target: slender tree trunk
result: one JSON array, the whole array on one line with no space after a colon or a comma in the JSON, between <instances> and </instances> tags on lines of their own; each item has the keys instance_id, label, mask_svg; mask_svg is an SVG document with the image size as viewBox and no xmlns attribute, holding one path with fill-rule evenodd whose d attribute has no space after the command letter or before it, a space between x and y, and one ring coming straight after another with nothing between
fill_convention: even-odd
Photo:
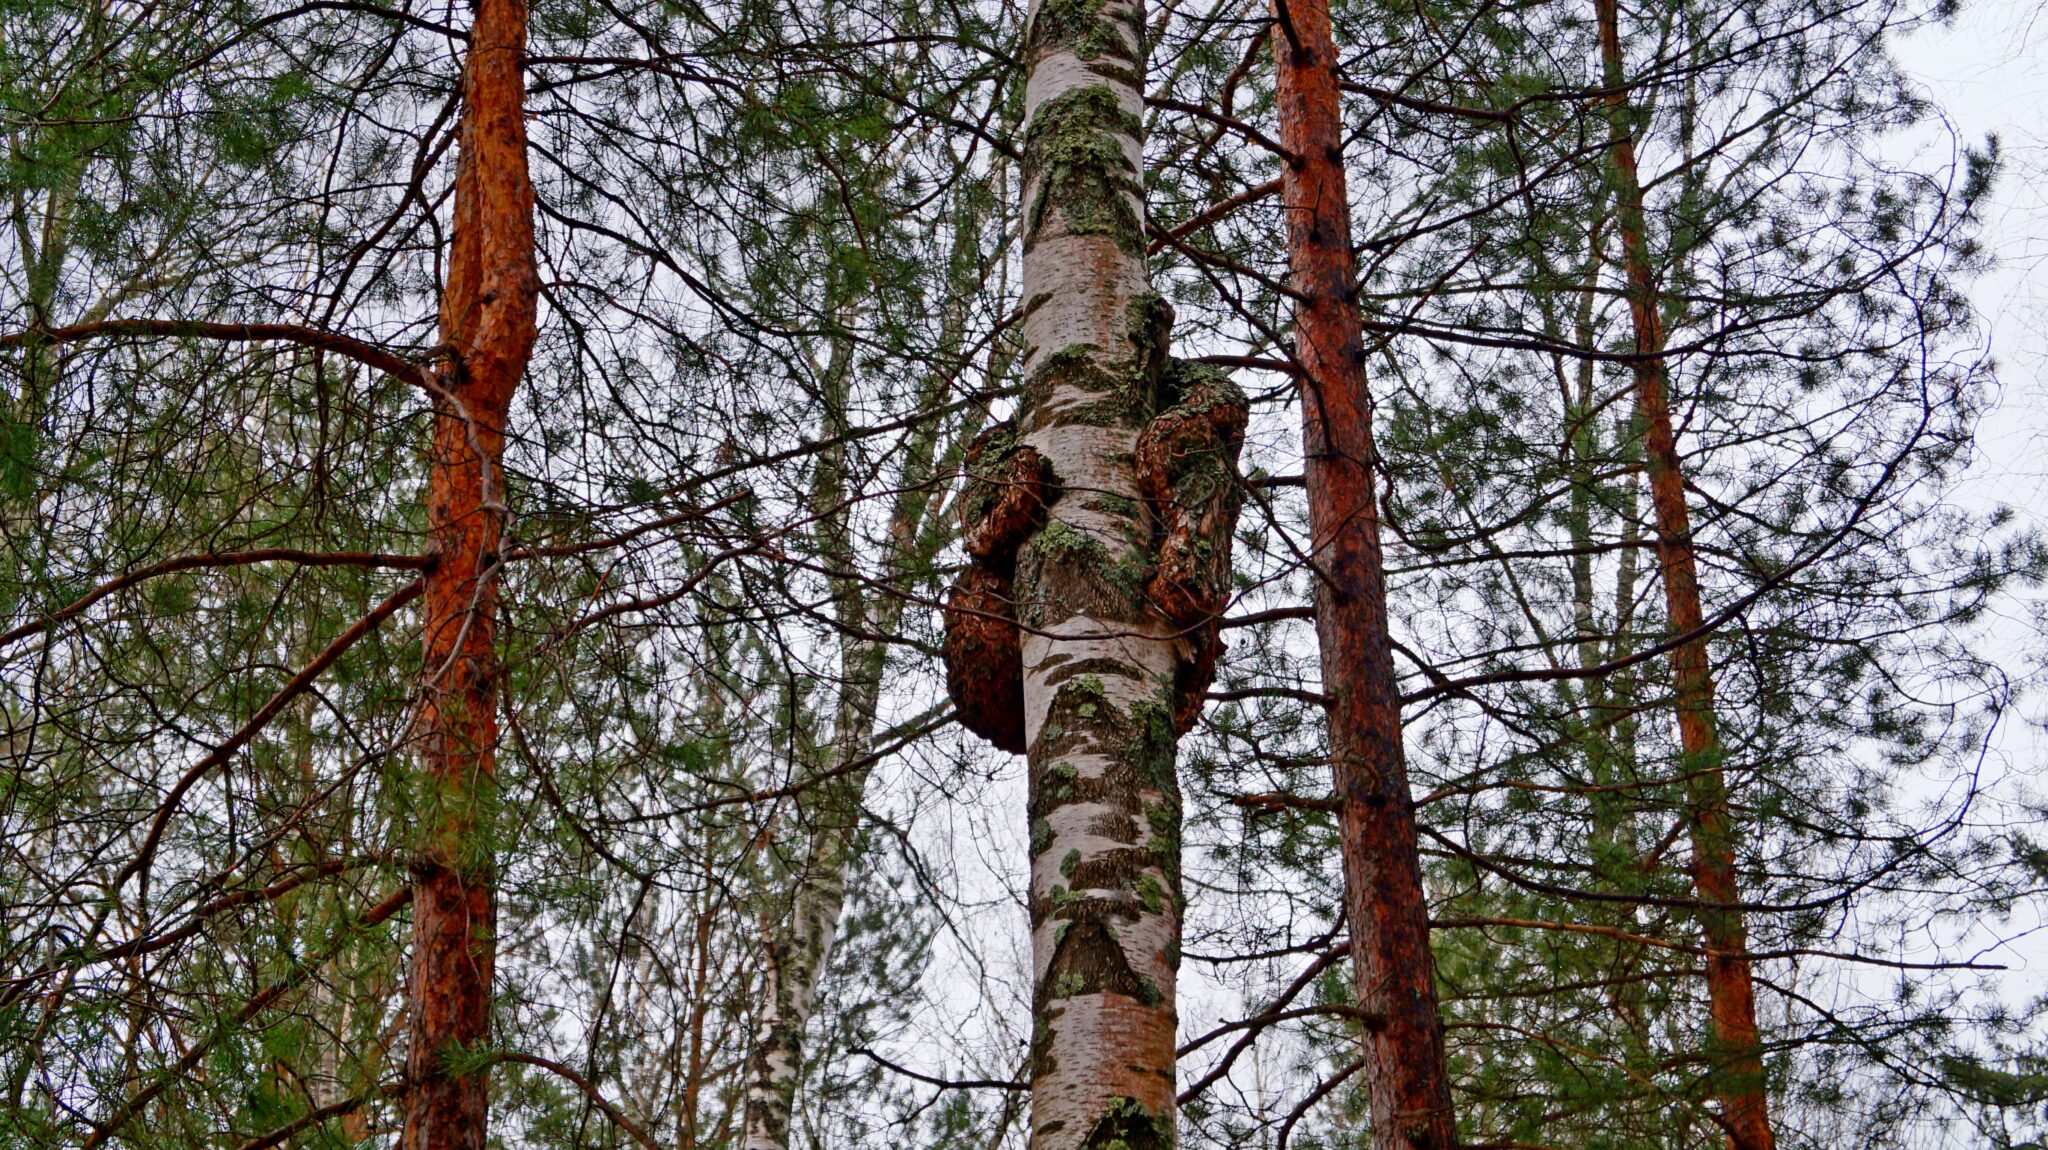
<instances>
[{"instance_id":1,"label":"slender tree trunk","mask_svg":"<svg viewBox=\"0 0 2048 1150\"><path fill-rule=\"evenodd\" d=\"M1754 988L1735 866L1736 843L1723 773L1707 638L1700 636L1674 650L1670 656L1686 790L1694 883L1707 949L1707 979L1712 1020L1712 1086L1721 1103L1721 1118L1733 1150L1771 1150L1774 1146L1755 1008ZM1656 547L1670 628L1679 635L1699 630L1704 620L1683 477L1670 409L1659 294L1651 261L1632 131L1633 113L1626 99L1616 0L1594 0L1605 85L1613 94L1603 102L1611 135L1608 170L1620 225L1628 301L1640 360L1633 369L1655 525Z\"/></svg>"},{"instance_id":2,"label":"slender tree trunk","mask_svg":"<svg viewBox=\"0 0 2048 1150\"><path fill-rule=\"evenodd\" d=\"M1243 397L1221 374L1168 360L1171 311L1147 280L1141 163L1146 26L1138 0L1035 3L1026 39L1023 189L1023 391L1015 426L991 429L968 452L969 482L961 500L965 546L974 563L948 598L948 682L965 726L1028 756L1034 997L1031 1148L1159 1150L1175 1143L1175 991L1182 913L1177 738L1197 712L1219 649L1215 619L1229 597L1229 538L1240 496L1235 467L1246 415Z\"/></svg>"},{"instance_id":3,"label":"slender tree trunk","mask_svg":"<svg viewBox=\"0 0 2048 1150\"><path fill-rule=\"evenodd\" d=\"M1347 912L1358 1005L1373 1018L1364 1031L1375 1150L1451 1150L1456 1138L1410 790L1405 771L1374 484L1376 455L1349 229L1340 98L1327 0L1277 0L1274 37L1281 143L1291 154L1282 176L1295 303L1295 350L1304 373L1301 384L1317 622L1324 690L1328 695L1329 742L1340 820Z\"/></svg>"},{"instance_id":4,"label":"slender tree trunk","mask_svg":"<svg viewBox=\"0 0 2048 1150\"><path fill-rule=\"evenodd\" d=\"M856 550L850 534L845 449L837 446L819 453L812 503L819 520L819 553L827 569L841 632L839 696L830 748L795 801L800 829L807 835L801 859L792 870L786 910L765 932L761 1018L750 1059L744 1150L785 1150L803 1061L806 1033L843 911L864 794L873 767L844 768L870 751L887 661L886 647L864 635L896 633L917 571L928 569L942 534L924 529L939 508L930 488L945 422L934 416L911 433L888 522L888 541L877 567L896 592L877 595L859 575ZM966 302L979 287L979 219L968 215L958 227L951 254L953 300L944 320L938 346L960 347L967 322ZM836 440L851 431L845 417L855 350L852 339L838 339L823 376L827 440ZM944 403L952 373L939 368L918 395L919 410L930 411Z\"/></svg>"},{"instance_id":5,"label":"slender tree trunk","mask_svg":"<svg viewBox=\"0 0 2048 1150\"><path fill-rule=\"evenodd\" d=\"M523 111L524 0L478 0L468 45L451 245L439 324L449 359L437 376L426 512L436 567L428 574L424 597L424 653L413 909L408 1110L401 1144L404 1150L480 1150L487 1139L488 1073L466 1066L461 1055L487 1045L495 948L494 854L497 559L506 511L501 464L508 411L534 344L538 288L533 242L534 195L528 172Z\"/></svg>"}]
</instances>

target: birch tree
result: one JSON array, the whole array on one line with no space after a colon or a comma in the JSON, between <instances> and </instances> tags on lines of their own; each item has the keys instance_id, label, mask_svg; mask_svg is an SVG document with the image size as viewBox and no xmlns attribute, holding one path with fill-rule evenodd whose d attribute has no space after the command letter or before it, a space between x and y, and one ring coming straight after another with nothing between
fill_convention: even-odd
<instances>
[{"instance_id":1,"label":"birch tree","mask_svg":"<svg viewBox=\"0 0 2048 1150\"><path fill-rule=\"evenodd\" d=\"M1238 501L1234 467L1246 417L1243 398L1222 374L1168 359L1172 312L1147 282L1141 137L1148 29L1140 3L1051 0L1034 6L1024 42L1022 396L1014 422L987 431L968 452L962 538L973 561L947 601L949 685L967 727L1028 759L1034 1026L1029 1067L1032 1148L1175 1145L1175 992L1183 901L1175 743L1199 709L1219 645L1215 622L1229 596L1229 547Z\"/></svg>"}]
</instances>

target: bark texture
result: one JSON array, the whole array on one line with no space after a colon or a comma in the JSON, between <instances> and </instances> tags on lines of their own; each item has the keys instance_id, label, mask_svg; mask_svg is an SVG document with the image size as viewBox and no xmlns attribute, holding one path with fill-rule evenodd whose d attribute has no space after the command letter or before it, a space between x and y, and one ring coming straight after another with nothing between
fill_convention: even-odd
<instances>
[{"instance_id":1,"label":"bark texture","mask_svg":"<svg viewBox=\"0 0 2048 1150\"><path fill-rule=\"evenodd\" d=\"M439 323L447 357L436 376L427 515L435 566L426 577L419 786L414 802L418 833L412 862L414 921L410 982L407 1115L401 1143L404 1150L481 1150L487 1140L488 1073L465 1055L487 1045L495 948L494 858L497 564L505 514L501 465L507 416L535 340L538 286L533 243L534 195L527 168L522 69L527 13L524 0L478 0L466 64L451 241Z\"/></svg>"},{"instance_id":2,"label":"bark texture","mask_svg":"<svg viewBox=\"0 0 2048 1150\"><path fill-rule=\"evenodd\" d=\"M1733 1150L1774 1150L1756 1011L1754 987L1735 865L1736 843L1723 771L1707 639L1701 635L1670 654L1686 790L1694 888L1701 903L1712 1032L1711 1085L1721 1107L1721 1120ZM1682 468L1671 413L1660 300L1650 253L1626 88L1616 0L1594 0L1605 87L1614 94L1603 102L1609 125L1609 174L1622 244L1627 293L1638 354L1634 379L1655 527L1655 544L1669 624L1676 635L1698 631L1704 620Z\"/></svg>"},{"instance_id":3,"label":"bark texture","mask_svg":"<svg viewBox=\"0 0 2048 1150\"><path fill-rule=\"evenodd\" d=\"M1180 883L1181 802L1174 766L1179 721L1190 721L1216 654L1212 612L1227 596L1229 534L1235 519L1244 399L1224 377L1169 363L1170 308L1150 288L1144 261L1140 87L1147 47L1142 4L1125 0L1038 0L1025 43L1023 395L1010 446L983 445L973 481L1008 480L969 510L968 538L1003 541L975 566L1010 581L1019 641L1021 726L1028 758L1035 1019L1030 1061L1032 1150L1158 1150L1175 1144L1175 988L1183 904ZM1012 550L1005 500L1035 486L1050 498ZM1140 482L1140 439L1151 444L1151 482ZM1158 589L1176 593L1178 602L1154 601Z\"/></svg>"},{"instance_id":4,"label":"bark texture","mask_svg":"<svg viewBox=\"0 0 2048 1150\"><path fill-rule=\"evenodd\" d=\"M1292 155L1282 183L1295 291L1295 337L1301 384L1317 622L1342 849L1352 960L1359 1005L1374 1021L1365 1028L1365 1062L1376 1150L1450 1150L1456 1141L1410 789L1405 770L1374 481L1376 459L1342 157L1343 124L1327 0L1284 0L1274 34L1281 143Z\"/></svg>"}]
</instances>

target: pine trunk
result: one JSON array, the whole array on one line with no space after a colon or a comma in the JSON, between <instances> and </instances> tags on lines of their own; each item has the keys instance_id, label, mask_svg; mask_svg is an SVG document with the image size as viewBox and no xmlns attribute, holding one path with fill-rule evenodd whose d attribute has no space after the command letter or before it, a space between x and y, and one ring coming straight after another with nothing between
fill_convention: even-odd
<instances>
[{"instance_id":1,"label":"pine trunk","mask_svg":"<svg viewBox=\"0 0 2048 1150\"><path fill-rule=\"evenodd\" d=\"M505 496L501 467L507 416L535 340L538 283L533 246L534 195L527 168L522 79L527 10L524 0L478 0L465 70L452 238L439 322L448 360L437 374L426 514L436 566L427 576L424 600L424 652L415 849L407 1111L403 1150L481 1150L487 1141L488 1072L463 1057L488 1045L495 947L494 855L497 558L504 527Z\"/></svg>"},{"instance_id":2,"label":"pine trunk","mask_svg":"<svg viewBox=\"0 0 2048 1150\"><path fill-rule=\"evenodd\" d=\"M1752 977L1735 867L1735 840L1721 760L1707 638L1700 634L1670 654L1686 792L1694 885L1708 954L1706 962L1712 1025L1712 1087L1721 1104L1721 1120L1733 1150L1774 1150ZM1595 0L1605 86L1613 95L1604 102L1610 131L1609 171L1620 226L1628 300L1639 358L1633 370L1654 519L1657 553L1669 624L1675 635L1697 632L1704 621L1683 476L1670 409L1659 294L1651 261L1631 123L1633 114L1626 99L1616 0Z\"/></svg>"},{"instance_id":3,"label":"pine trunk","mask_svg":"<svg viewBox=\"0 0 2048 1150\"><path fill-rule=\"evenodd\" d=\"M1349 230L1340 99L1328 0L1281 0L1274 38L1281 143L1291 154L1282 176L1295 301L1295 348L1300 370L1317 623L1335 789L1338 796L1346 907L1358 1004L1371 1020L1364 1031L1375 1150L1450 1150L1456 1143L1410 788L1406 777L1374 484L1376 454Z\"/></svg>"}]
</instances>

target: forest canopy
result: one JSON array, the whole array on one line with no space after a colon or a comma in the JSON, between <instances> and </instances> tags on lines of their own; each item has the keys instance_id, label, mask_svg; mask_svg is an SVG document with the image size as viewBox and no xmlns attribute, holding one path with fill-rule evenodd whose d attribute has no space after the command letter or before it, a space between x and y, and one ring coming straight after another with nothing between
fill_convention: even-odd
<instances>
[{"instance_id":1,"label":"forest canopy","mask_svg":"<svg viewBox=\"0 0 2048 1150\"><path fill-rule=\"evenodd\" d=\"M2039 511L1982 497L1983 435L2010 396L1970 288L1999 263L1985 213L2011 166L1999 140L1959 135L1897 56L1906 38L1956 19L1953 0L1056 0L925 5L874 0L196 0L180 5L3 0L0 36L0 1144L25 1147L1104 1150L1728 1150L2039 1146L2048 1141L2048 1019L2023 978L2048 881L2034 726L2048 545Z\"/></svg>"}]
</instances>

